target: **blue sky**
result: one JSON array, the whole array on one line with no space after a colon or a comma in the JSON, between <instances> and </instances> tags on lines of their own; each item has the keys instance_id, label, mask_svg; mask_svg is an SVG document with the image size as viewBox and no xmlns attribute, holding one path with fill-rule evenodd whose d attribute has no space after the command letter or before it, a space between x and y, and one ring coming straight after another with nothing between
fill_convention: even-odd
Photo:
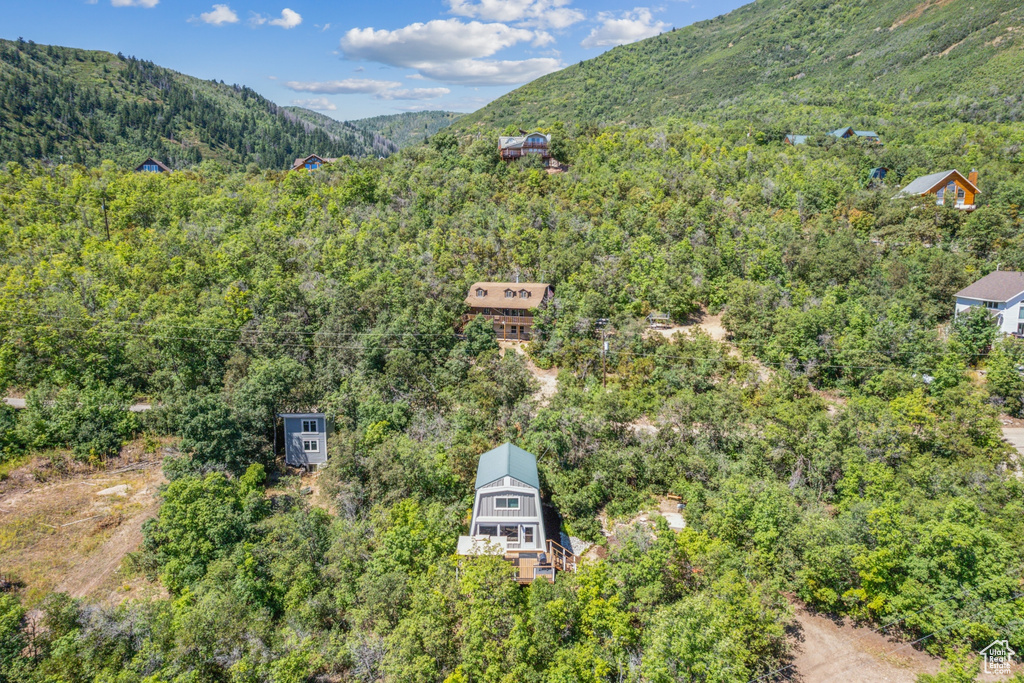
<instances>
[{"instance_id":1,"label":"blue sky","mask_svg":"<svg viewBox=\"0 0 1024 683\"><path fill-rule=\"evenodd\" d=\"M731 11L747 0L554 0L371 0L362 2L299 0L0 0L4 21L0 27L0 37L125 53L198 77L247 85L280 104L300 104L341 120L421 109L472 111L529 80L623 44Z\"/></svg>"}]
</instances>

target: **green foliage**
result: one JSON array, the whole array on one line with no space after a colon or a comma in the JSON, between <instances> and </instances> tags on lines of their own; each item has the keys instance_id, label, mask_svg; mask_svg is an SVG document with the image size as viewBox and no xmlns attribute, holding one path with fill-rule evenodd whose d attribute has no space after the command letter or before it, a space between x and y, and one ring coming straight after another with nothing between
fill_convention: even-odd
<instances>
[{"instance_id":1,"label":"green foliage","mask_svg":"<svg viewBox=\"0 0 1024 683\"><path fill-rule=\"evenodd\" d=\"M82 387L70 386L59 390L46 385L35 388L26 396L26 408L18 417L16 432L17 440L33 448L70 447L79 458L96 460L117 455L125 441L134 436L140 427L138 416L127 409L132 402L130 393L122 388L93 383Z\"/></svg>"},{"instance_id":2,"label":"green foliage","mask_svg":"<svg viewBox=\"0 0 1024 683\"><path fill-rule=\"evenodd\" d=\"M959 344L968 360L976 359L992 345L998 333L998 326L994 317L986 308L979 306L974 306L955 317L952 327L954 340Z\"/></svg>"},{"instance_id":3,"label":"green foliage","mask_svg":"<svg viewBox=\"0 0 1024 683\"><path fill-rule=\"evenodd\" d=\"M16 596L0 592L0 683L6 683L16 680L22 653L27 643L26 635L23 629L23 622L25 611L21 606Z\"/></svg>"},{"instance_id":4,"label":"green foliage","mask_svg":"<svg viewBox=\"0 0 1024 683\"><path fill-rule=\"evenodd\" d=\"M466 337L466 349L468 354L475 357L486 351L495 351L499 348L496 339L493 323L482 316L476 316L464 327L463 332Z\"/></svg>"},{"instance_id":5,"label":"green foliage","mask_svg":"<svg viewBox=\"0 0 1024 683\"><path fill-rule=\"evenodd\" d=\"M259 464L250 466L244 475L236 480L228 480L222 473L211 473L202 478L183 477L171 482L163 492L159 517L146 525L146 550L155 556L163 583L174 593L181 593L204 576L207 566L215 560L229 555L235 546L253 534L253 525L264 517L268 510L261 486L264 476L263 468Z\"/></svg>"},{"instance_id":6,"label":"green foliage","mask_svg":"<svg viewBox=\"0 0 1024 683\"><path fill-rule=\"evenodd\" d=\"M196 79L137 59L101 52L2 40L0 48L0 162L63 159L92 164L111 158L132 169L150 155L178 169L210 159L236 164L256 163L260 168L289 168L295 157L316 153L328 156L385 156L412 142L406 129L436 130L458 117L448 112L412 113L348 123L339 122L306 109L279 107L246 87ZM394 143L388 133L398 136Z\"/></svg>"},{"instance_id":7,"label":"green foliage","mask_svg":"<svg viewBox=\"0 0 1024 683\"><path fill-rule=\"evenodd\" d=\"M813 0L774 0L747 4L727 14L613 49L527 84L457 121L455 127L469 132L481 125L512 130L557 121L574 121L579 126L623 121L644 125L665 116L689 115L735 121L755 144L775 144L790 132L812 135L811 144L818 146L848 145L822 134L845 125L888 131L887 123L910 117L941 121L944 117L967 121L1020 120L1021 90L1013 75L1021 44L1004 33L1021 18L1019 4L1011 0L984 0L966 16L952 5L930 5L922 12L920 3L844 0L824 6Z\"/></svg>"}]
</instances>

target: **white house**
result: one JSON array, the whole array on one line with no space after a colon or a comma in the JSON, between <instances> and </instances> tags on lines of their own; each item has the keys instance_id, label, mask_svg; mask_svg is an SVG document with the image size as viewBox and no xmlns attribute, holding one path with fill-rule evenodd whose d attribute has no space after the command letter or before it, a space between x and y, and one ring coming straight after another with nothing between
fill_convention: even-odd
<instances>
[{"instance_id":1,"label":"white house","mask_svg":"<svg viewBox=\"0 0 1024 683\"><path fill-rule=\"evenodd\" d=\"M315 470L327 462L327 438L331 430L331 424L324 413L280 413L284 426L285 455L287 464L294 466Z\"/></svg>"},{"instance_id":2,"label":"white house","mask_svg":"<svg viewBox=\"0 0 1024 683\"><path fill-rule=\"evenodd\" d=\"M517 580L521 583L529 583L538 578L554 579L556 571L576 571L577 559L570 551L546 537L536 456L508 442L480 456L475 486L476 490L469 535L459 537L457 553L461 556L492 554L502 556L515 567Z\"/></svg>"},{"instance_id":3,"label":"white house","mask_svg":"<svg viewBox=\"0 0 1024 683\"><path fill-rule=\"evenodd\" d=\"M1024 334L1024 272L1010 271L994 271L956 293L955 316L974 306L982 306L989 310L997 319L1000 331L1005 334Z\"/></svg>"}]
</instances>

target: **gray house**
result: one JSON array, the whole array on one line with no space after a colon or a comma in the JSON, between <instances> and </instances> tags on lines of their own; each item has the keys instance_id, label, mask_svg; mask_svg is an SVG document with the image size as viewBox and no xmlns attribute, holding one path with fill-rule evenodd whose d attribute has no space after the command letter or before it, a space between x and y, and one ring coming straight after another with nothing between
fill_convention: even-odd
<instances>
[{"instance_id":1,"label":"gray house","mask_svg":"<svg viewBox=\"0 0 1024 683\"><path fill-rule=\"evenodd\" d=\"M324 413L282 413L278 415L283 419L286 463L290 465L315 470L327 462L327 439L332 426Z\"/></svg>"},{"instance_id":2,"label":"gray house","mask_svg":"<svg viewBox=\"0 0 1024 683\"><path fill-rule=\"evenodd\" d=\"M536 456L508 442L480 456L475 485L476 490L469 535L459 537L458 554L468 556L486 554L502 555L516 567L517 580L521 583L529 583L541 576L553 580L556 571L575 571L577 560L571 553L547 536L545 529Z\"/></svg>"}]
</instances>

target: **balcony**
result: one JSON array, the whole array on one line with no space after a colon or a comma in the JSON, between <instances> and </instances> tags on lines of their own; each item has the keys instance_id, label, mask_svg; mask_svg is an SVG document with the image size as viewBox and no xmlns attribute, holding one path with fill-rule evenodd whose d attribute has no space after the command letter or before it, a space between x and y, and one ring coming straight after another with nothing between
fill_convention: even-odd
<instances>
[{"instance_id":1,"label":"balcony","mask_svg":"<svg viewBox=\"0 0 1024 683\"><path fill-rule=\"evenodd\" d=\"M484 318L500 324L519 325L532 325L534 321L534 316L526 315L502 315L480 314L465 314L462 318L462 324L465 325L479 315L483 316Z\"/></svg>"}]
</instances>

